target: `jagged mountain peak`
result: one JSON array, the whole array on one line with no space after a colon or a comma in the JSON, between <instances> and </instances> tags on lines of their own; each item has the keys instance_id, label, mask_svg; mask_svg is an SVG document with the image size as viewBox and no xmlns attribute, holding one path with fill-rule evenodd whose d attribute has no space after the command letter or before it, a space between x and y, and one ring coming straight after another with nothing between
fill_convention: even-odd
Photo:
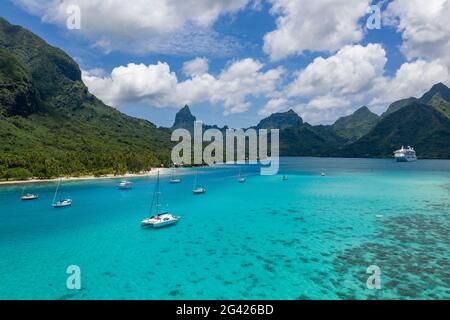
<instances>
[{"instance_id":1,"label":"jagged mountain peak","mask_svg":"<svg viewBox=\"0 0 450 320\"><path fill-rule=\"evenodd\" d=\"M196 117L192 114L188 105L185 105L183 108L178 111L175 117L175 121L172 127L172 129L184 128L188 129L191 128L196 120Z\"/></svg>"},{"instance_id":2,"label":"jagged mountain peak","mask_svg":"<svg viewBox=\"0 0 450 320\"><path fill-rule=\"evenodd\" d=\"M303 120L293 109L289 109L289 110L285 112L273 113L268 117L261 120L257 126L258 129L285 129L298 126L303 124Z\"/></svg>"},{"instance_id":3,"label":"jagged mountain peak","mask_svg":"<svg viewBox=\"0 0 450 320\"><path fill-rule=\"evenodd\" d=\"M440 82L436 84L418 100L423 104L427 104L437 95L438 95L444 100L448 102L450 102L450 89L444 84Z\"/></svg>"},{"instance_id":4,"label":"jagged mountain peak","mask_svg":"<svg viewBox=\"0 0 450 320\"><path fill-rule=\"evenodd\" d=\"M333 125L333 129L338 135L351 141L354 141L366 134L375 126L379 119L379 116L371 112L367 106L362 106L350 115L343 117L339 118Z\"/></svg>"}]
</instances>

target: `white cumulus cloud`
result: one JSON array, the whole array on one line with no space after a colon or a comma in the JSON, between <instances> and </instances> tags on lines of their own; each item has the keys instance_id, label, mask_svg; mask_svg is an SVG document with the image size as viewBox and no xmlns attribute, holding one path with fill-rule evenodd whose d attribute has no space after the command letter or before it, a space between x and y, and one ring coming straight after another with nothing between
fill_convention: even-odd
<instances>
[{"instance_id":1,"label":"white cumulus cloud","mask_svg":"<svg viewBox=\"0 0 450 320\"><path fill-rule=\"evenodd\" d=\"M300 71L296 79L288 88L288 94L291 96L315 96L329 94L339 95L356 94L370 87L374 79L382 75L387 61L385 49L379 44L368 44L367 46L355 45L349 45L342 48L334 55L327 58L318 57L310 64L305 69Z\"/></svg>"},{"instance_id":2,"label":"white cumulus cloud","mask_svg":"<svg viewBox=\"0 0 450 320\"><path fill-rule=\"evenodd\" d=\"M389 4L386 15L390 23L397 27L397 30L402 34L403 42L401 49L408 59L421 58L429 61L436 60L440 63L450 67L450 4L450 0L394 0Z\"/></svg>"},{"instance_id":3,"label":"white cumulus cloud","mask_svg":"<svg viewBox=\"0 0 450 320\"><path fill-rule=\"evenodd\" d=\"M268 116L274 113L287 109L288 105L288 99L282 98L272 98L259 110L258 114L261 116Z\"/></svg>"},{"instance_id":4,"label":"white cumulus cloud","mask_svg":"<svg viewBox=\"0 0 450 320\"><path fill-rule=\"evenodd\" d=\"M367 105L375 112L380 113L386 110L389 104L397 100L413 96L419 97L439 81L450 85L449 71L446 66L436 61L427 61L420 59L403 63L393 76L386 76L386 65L387 61L386 52L380 44L369 44L365 46L357 45L349 45L344 47L335 54L327 58L319 57L297 73L296 79L285 88L284 93L289 99L290 104L296 105L296 110L312 123L331 123L339 117L350 114L362 105ZM296 103L298 99L306 100L306 102Z\"/></svg>"},{"instance_id":5,"label":"white cumulus cloud","mask_svg":"<svg viewBox=\"0 0 450 320\"><path fill-rule=\"evenodd\" d=\"M334 51L340 49L343 45L359 42L363 37L363 29L359 22L360 18L366 15L370 0L323 0L319 1L301 0L271 0L272 6L271 13L277 16L277 29L265 35L264 40L264 51L274 60L278 60L291 55L301 54L305 51Z\"/></svg>"},{"instance_id":6,"label":"white cumulus cloud","mask_svg":"<svg viewBox=\"0 0 450 320\"><path fill-rule=\"evenodd\" d=\"M208 73L194 74L189 79L180 82L175 73L171 71L168 64L160 62L154 65L132 64L115 68L109 76L100 76L88 71L83 71L83 80L91 92L108 104L119 107L124 104L132 102L144 104L155 107L177 107L181 105L205 102L222 105L224 109L224 114L240 113L248 110L252 106L248 98L271 97L277 92L278 86L284 72L282 68L269 69L263 72L264 65L258 61L249 58L233 62L216 76Z\"/></svg>"},{"instance_id":7,"label":"white cumulus cloud","mask_svg":"<svg viewBox=\"0 0 450 320\"><path fill-rule=\"evenodd\" d=\"M419 97L437 83L442 82L450 86L450 78L448 69L436 61L429 62L422 60L416 60L416 61L404 63L397 71L394 77L390 78L384 77L378 78L373 89L368 92L368 95L373 97L370 104L376 106L381 104L380 108L383 109L386 105L398 100L411 97Z\"/></svg>"},{"instance_id":8,"label":"white cumulus cloud","mask_svg":"<svg viewBox=\"0 0 450 320\"><path fill-rule=\"evenodd\" d=\"M199 57L192 60L184 62L183 65L183 73L187 76L195 76L202 75L208 72L209 67L209 63L208 59Z\"/></svg>"},{"instance_id":9,"label":"white cumulus cloud","mask_svg":"<svg viewBox=\"0 0 450 320\"><path fill-rule=\"evenodd\" d=\"M102 48L106 52L117 50L133 51L141 54L150 52L167 53L181 53L205 51L205 47L209 47L213 51L215 46L225 51L227 47L235 45L231 39L219 36L210 28L219 17L228 14L234 13L247 7L251 0L233 0L221 1L199 0L135 0L131 1L115 0L12 0L32 14L39 16L42 20L66 28L66 22L70 15L67 10L71 6L75 5L80 8L81 18L81 29L77 31L91 40L95 46Z\"/></svg>"}]
</instances>

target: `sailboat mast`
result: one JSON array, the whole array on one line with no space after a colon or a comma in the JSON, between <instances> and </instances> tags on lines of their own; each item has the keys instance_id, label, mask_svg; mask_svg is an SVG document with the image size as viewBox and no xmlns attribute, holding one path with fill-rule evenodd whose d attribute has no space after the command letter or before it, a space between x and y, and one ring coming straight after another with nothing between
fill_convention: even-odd
<instances>
[{"instance_id":1,"label":"sailboat mast","mask_svg":"<svg viewBox=\"0 0 450 320\"><path fill-rule=\"evenodd\" d=\"M60 187L61 179L60 179L57 186L54 196L53 200L53 204L55 204L56 199L59 188Z\"/></svg>"},{"instance_id":2,"label":"sailboat mast","mask_svg":"<svg viewBox=\"0 0 450 320\"><path fill-rule=\"evenodd\" d=\"M196 171L196 176L195 174L193 189L195 190L197 185L198 175L198 171Z\"/></svg>"},{"instance_id":3,"label":"sailboat mast","mask_svg":"<svg viewBox=\"0 0 450 320\"><path fill-rule=\"evenodd\" d=\"M157 174L156 191L156 213L159 214L160 212L160 183L159 170Z\"/></svg>"}]
</instances>

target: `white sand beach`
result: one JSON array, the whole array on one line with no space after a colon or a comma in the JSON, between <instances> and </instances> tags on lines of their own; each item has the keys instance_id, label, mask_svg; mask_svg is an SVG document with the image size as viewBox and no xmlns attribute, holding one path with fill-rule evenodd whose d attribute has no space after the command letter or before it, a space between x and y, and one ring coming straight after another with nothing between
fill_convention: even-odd
<instances>
[{"instance_id":1,"label":"white sand beach","mask_svg":"<svg viewBox=\"0 0 450 320\"><path fill-rule=\"evenodd\" d=\"M82 181L87 180L110 179L125 179L150 176L156 175L158 171L162 174L166 174L171 169L165 168L152 168L151 170L139 173L129 173L122 175L117 175L111 174L100 176L95 176L65 177L60 177L48 179L40 179L34 178L26 180L20 180L0 181L0 185L7 185L30 184L37 183L54 182L59 180L66 181Z\"/></svg>"}]
</instances>

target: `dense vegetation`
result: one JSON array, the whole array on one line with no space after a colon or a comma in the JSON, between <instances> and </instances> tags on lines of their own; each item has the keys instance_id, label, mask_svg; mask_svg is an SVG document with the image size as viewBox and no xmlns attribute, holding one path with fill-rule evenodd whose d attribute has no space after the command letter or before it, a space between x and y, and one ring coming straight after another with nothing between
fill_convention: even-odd
<instances>
[{"instance_id":1,"label":"dense vegetation","mask_svg":"<svg viewBox=\"0 0 450 320\"><path fill-rule=\"evenodd\" d=\"M157 128L150 122L127 116L112 108L105 105L89 92L81 80L81 73L77 64L62 51L47 44L41 39L23 28L11 25L0 17L0 179L24 179L30 177L46 178L64 175L76 175L136 172L147 170L155 166L170 165L170 130Z\"/></svg>"},{"instance_id":2,"label":"dense vegetation","mask_svg":"<svg viewBox=\"0 0 450 320\"><path fill-rule=\"evenodd\" d=\"M340 155L347 156L352 156L356 153L358 156L375 157L390 157L397 148L402 145L409 145L414 146L418 156L422 158L439 158L450 159L450 121L443 114L436 110L432 106L415 103L404 107L382 119L370 133L342 150Z\"/></svg>"},{"instance_id":3,"label":"dense vegetation","mask_svg":"<svg viewBox=\"0 0 450 320\"><path fill-rule=\"evenodd\" d=\"M340 136L350 142L356 141L363 136L370 132L371 129L375 126L380 117L373 113L365 106L360 108L351 115L338 119L332 126L333 130Z\"/></svg>"}]
</instances>

